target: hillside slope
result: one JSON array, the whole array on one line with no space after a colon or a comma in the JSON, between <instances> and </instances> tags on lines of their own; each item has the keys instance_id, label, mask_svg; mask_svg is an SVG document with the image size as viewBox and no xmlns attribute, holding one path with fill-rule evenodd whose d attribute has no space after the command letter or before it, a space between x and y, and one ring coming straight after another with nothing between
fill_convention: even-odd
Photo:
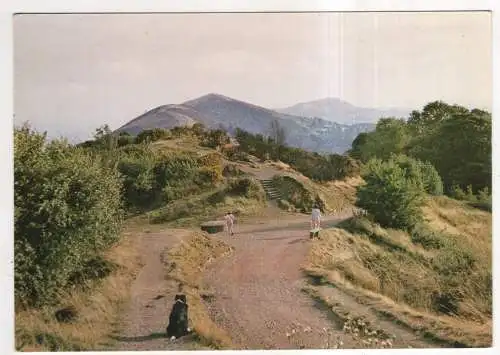
<instances>
[{"instance_id":1,"label":"hillside slope","mask_svg":"<svg viewBox=\"0 0 500 355\"><path fill-rule=\"evenodd\" d=\"M276 111L287 114L306 117L316 117L342 124L376 123L382 117L407 117L411 110L399 109L378 109L358 107L337 98L325 98L323 99L300 103L287 108L277 109Z\"/></svg>"},{"instance_id":2,"label":"hillside slope","mask_svg":"<svg viewBox=\"0 0 500 355\"><path fill-rule=\"evenodd\" d=\"M278 121L285 131L287 144L312 151L333 153L342 153L349 149L353 140L359 133L374 130L374 124L367 124L345 125L318 118L311 118L289 115L217 94L209 94L199 98L188 101L178 105L165 105L151 110L120 127L116 132L127 132L134 135L142 130L156 128L164 128L169 129L176 126L191 125L198 122L212 129L224 129L233 134L237 127L254 134L262 134L266 136L272 134L271 125L274 120Z\"/></svg>"}]
</instances>

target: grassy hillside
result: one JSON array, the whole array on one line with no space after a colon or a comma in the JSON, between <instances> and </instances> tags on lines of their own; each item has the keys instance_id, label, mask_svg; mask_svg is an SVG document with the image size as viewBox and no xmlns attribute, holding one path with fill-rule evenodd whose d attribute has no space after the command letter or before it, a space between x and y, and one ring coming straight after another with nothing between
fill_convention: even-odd
<instances>
[{"instance_id":1,"label":"grassy hillside","mask_svg":"<svg viewBox=\"0 0 500 355\"><path fill-rule=\"evenodd\" d=\"M169 135L154 142L134 144L125 136L128 143L120 147L106 134L101 134L95 141L76 147L54 143L44 153L49 154L63 150L69 155L74 154L80 159L87 159L104 169L114 169L121 177L121 195L110 196L114 207L120 205L126 217L125 223L113 219L120 231L111 245L89 254L81 270L73 263L68 264L76 270L54 287L54 297L50 299L32 299L39 303L25 304L16 299L16 348L23 351L60 351L109 349L113 342L110 335L116 331L120 313L129 296L129 286L141 267L139 251L141 236L172 225L198 229L201 221L220 217L229 210L244 216L257 215L266 204L265 196L260 184L251 178L242 176L235 169L225 169L228 163L216 149L200 146L200 137L186 132L180 132L175 136ZM223 243L199 233L167 252L169 259L175 261L176 268L167 267L166 276L184 284L187 292L192 298L193 314L198 336L193 347L219 347L228 342L223 337L215 339L217 332L206 324L209 320L203 315L200 298L191 271L203 267L205 255L210 260L222 255L219 251L228 249ZM38 157L41 170L44 163L55 170L47 172L47 180L59 175L65 176L63 170L57 168L63 155L43 155L43 136L25 129L18 132L16 138L16 156L24 161L15 161L20 183L22 177L33 173L33 165L23 165ZM73 316L69 321L57 321L56 312L69 308ZM61 196L60 205L68 209L73 208L70 194ZM37 219L42 228L48 229L57 226L54 220ZM51 203L50 195L41 199L43 206L51 206L56 213L60 210ZM31 280L19 272L24 265L18 263L16 277L19 281ZM65 229L69 240L80 231L75 223L75 230ZM80 248L83 240L62 248ZM28 219L36 210L22 209ZM16 229L16 241L20 243L22 229ZM18 189L15 196L20 200L25 190ZM21 249L16 249L16 260L21 260ZM43 250L34 245L33 252L43 254ZM77 186L70 180L69 191ZM30 149L35 143L40 150ZM78 216L78 209L73 209L74 216ZM57 265L52 265L53 270L57 273ZM32 287L24 281L24 288ZM45 170L37 174L43 176Z\"/></svg>"},{"instance_id":2,"label":"grassy hillside","mask_svg":"<svg viewBox=\"0 0 500 355\"><path fill-rule=\"evenodd\" d=\"M490 134L491 119L486 112L433 103L412 115L410 122L387 119L381 121L375 132L358 136L349 155L323 155L285 146L279 133L273 138L236 130L241 147L234 149L226 132L219 130L206 130L200 125L143 131L136 137L125 134L115 135L106 127L98 130L94 140L73 146L64 141L47 142L44 136L25 127L15 130L15 270L16 348L22 350L98 350L110 348L110 335L116 328L121 305L127 302L129 285L140 268L138 249L141 236L153 230L164 228L198 229L202 221L217 219L230 210L241 218L258 216L263 219L263 208L269 205L259 179L273 179L283 198L279 205L285 210L309 213L313 203L319 203L326 213L336 213L356 208L361 214L321 233L322 239L312 241L308 261L304 269L315 283L314 295L321 295L319 287L337 286L381 316L394 320L439 342L455 346L487 346L491 344L492 302L492 252ZM188 237L164 253L176 264L166 261L165 277L183 286L193 299L197 336L192 345L197 348L223 348L231 342L215 328L201 307L202 292L197 288L199 273L209 261L230 251L224 243L199 232ZM472 146L459 138L463 127L471 128L480 144ZM448 146L448 140L464 153L457 165ZM67 321L57 320L56 312L68 307L73 317ZM436 148L428 136L440 141Z\"/></svg>"},{"instance_id":3,"label":"grassy hillside","mask_svg":"<svg viewBox=\"0 0 500 355\"><path fill-rule=\"evenodd\" d=\"M124 224L119 220L120 232L112 246L90 255L88 270L78 271L80 278L70 281L61 280L61 286L55 288L57 297L35 306L23 305L16 301L16 348L23 351L48 351L103 350L113 346L111 334L116 332L120 314L129 297L128 290L136 274L141 268L139 249L141 235L169 228L199 229L200 222L219 218L228 211L232 211L241 218L260 216L267 203L263 188L248 170L253 166L257 171L268 168L269 163L260 163L256 157L246 156L250 161L231 161L203 137L188 130L178 130L171 133L159 130L146 132L136 140L124 134L115 140L103 128L94 141L86 142L79 147L62 146L66 152L86 157L106 169L114 169L121 177L121 195L112 196L121 200L112 202L121 206L126 217ZM166 250L166 277L182 285L191 300L193 320L197 334L189 348L219 348L229 345L228 337L216 329L204 312L197 284L198 271L205 263L228 252L227 246L213 238L207 238L199 232L170 250ZM19 143L15 153L32 154L24 145L31 140L38 140L39 148L44 144L41 137L32 131L19 131ZM55 312L68 307L75 317L68 322L57 321ZM16 167L25 174L31 173L30 167L18 162ZM45 228L54 227L54 221L43 221ZM56 166L50 176L58 175ZM71 200L64 200L60 203L70 205ZM56 143L53 149L61 149ZM20 198L23 191L17 191ZM51 155L43 159L53 159Z\"/></svg>"},{"instance_id":4,"label":"grassy hillside","mask_svg":"<svg viewBox=\"0 0 500 355\"><path fill-rule=\"evenodd\" d=\"M464 203L444 197L429 198L423 209L427 220L424 230L410 234L402 231L383 228L363 217L353 218L342 223L339 227L324 231L322 239L313 242L305 270L310 276L343 289L374 309L381 315L394 319L419 332L427 332L429 337L464 346L490 346L492 341L491 238L491 214L470 207Z\"/></svg>"},{"instance_id":5,"label":"grassy hillside","mask_svg":"<svg viewBox=\"0 0 500 355\"><path fill-rule=\"evenodd\" d=\"M282 195L284 200L279 204L284 208L293 207L291 210L300 212L309 213L314 203L318 203L326 213L337 213L350 208L354 205L356 188L362 181L359 177L351 177L340 180L325 182L315 182L303 175L291 169L274 177L274 181L275 185Z\"/></svg>"}]
</instances>

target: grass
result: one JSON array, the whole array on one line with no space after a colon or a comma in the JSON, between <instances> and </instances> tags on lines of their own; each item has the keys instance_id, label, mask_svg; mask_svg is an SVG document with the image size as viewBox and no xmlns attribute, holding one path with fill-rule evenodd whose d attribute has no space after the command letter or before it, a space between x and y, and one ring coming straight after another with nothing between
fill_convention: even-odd
<instances>
[{"instance_id":1,"label":"grass","mask_svg":"<svg viewBox=\"0 0 500 355\"><path fill-rule=\"evenodd\" d=\"M301 174L290 170L282 174L285 179L275 179L276 186L281 192L284 199L299 210L303 209L307 212L316 196L318 197L327 212L331 212L338 213L353 205L355 200L356 187L363 181L359 178L347 178L343 180L339 180L322 183L315 182Z\"/></svg>"},{"instance_id":2,"label":"grass","mask_svg":"<svg viewBox=\"0 0 500 355\"><path fill-rule=\"evenodd\" d=\"M232 346L231 340L227 334L216 326L212 321L206 311L202 298L204 293L201 289L201 284L202 272L207 265L214 260L230 253L233 249L221 240L214 237L209 237L205 234L200 232L194 232L191 236L181 242L171 249L165 251L163 260L168 278L177 282L180 290L187 295L189 306L189 320L200 343L214 349L224 349Z\"/></svg>"},{"instance_id":3,"label":"grass","mask_svg":"<svg viewBox=\"0 0 500 355\"><path fill-rule=\"evenodd\" d=\"M60 302L55 306L16 312L15 318L16 340L16 350L21 351L78 351L106 349L109 341L108 336L115 328L121 306L129 299L129 286L141 266L136 246L136 240L132 235L138 230L142 230L143 226L131 225L126 229L120 243L104 254L104 259L116 266L116 270L104 279L92 282L86 289L75 289L61 295ZM72 306L76 309L78 316L73 323L59 323L54 316L54 311L67 306Z\"/></svg>"},{"instance_id":4,"label":"grass","mask_svg":"<svg viewBox=\"0 0 500 355\"><path fill-rule=\"evenodd\" d=\"M216 219L220 219L226 212L231 211L238 216L257 216L267 204L264 191L260 190L253 194L245 197L245 192L232 191L230 184L224 184L218 188L189 198L175 201L167 205L149 213L148 217L152 223L166 223L170 226L181 227L199 227L200 222ZM263 189L258 184L257 189Z\"/></svg>"},{"instance_id":5,"label":"grass","mask_svg":"<svg viewBox=\"0 0 500 355\"><path fill-rule=\"evenodd\" d=\"M469 346L491 346L492 298L491 281L491 214L471 207L464 203L443 197L432 197L424 208L427 221L416 236L399 231L384 229L364 218L356 218L339 225L343 228L334 228L323 231L321 240L317 240L312 243L305 272L321 278L346 290L351 294L376 308L381 312L405 324L412 329L424 332L430 337Z\"/></svg>"}]
</instances>

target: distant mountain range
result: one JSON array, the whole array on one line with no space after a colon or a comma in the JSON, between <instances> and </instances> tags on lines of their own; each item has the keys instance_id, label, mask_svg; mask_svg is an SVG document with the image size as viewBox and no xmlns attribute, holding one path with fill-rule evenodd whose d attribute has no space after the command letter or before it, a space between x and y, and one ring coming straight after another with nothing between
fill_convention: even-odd
<instances>
[{"instance_id":1,"label":"distant mountain range","mask_svg":"<svg viewBox=\"0 0 500 355\"><path fill-rule=\"evenodd\" d=\"M287 108L277 109L276 111L287 114L305 117L317 117L343 124L376 123L382 117L407 117L412 110L398 108L378 109L357 107L349 103L336 98L327 98L298 104Z\"/></svg>"},{"instance_id":2,"label":"distant mountain range","mask_svg":"<svg viewBox=\"0 0 500 355\"><path fill-rule=\"evenodd\" d=\"M376 119L386 116L385 112L372 109L358 109L356 116L356 107L346 103L342 103L341 107L348 107L344 111L336 109L336 115L340 112L345 112L345 115L337 119L343 123L334 122L332 116L325 119L311 112L326 112L321 110L325 107L334 107L334 102L341 102L336 99L329 99L301 104L282 110L273 110L217 94L209 94L177 105L173 104L160 106L151 110L136 118L119 128L115 132L126 132L135 135L145 129L160 128L170 129L177 126L190 126L197 122L202 123L209 128L221 128L232 134L239 128L254 134L270 135L271 131L271 122L277 119L286 132L286 141L288 145L323 153L342 153L349 149L352 142L359 133L374 130ZM353 124L345 124L353 117L361 117L360 121ZM296 111L305 113L299 115L291 113Z\"/></svg>"}]
</instances>

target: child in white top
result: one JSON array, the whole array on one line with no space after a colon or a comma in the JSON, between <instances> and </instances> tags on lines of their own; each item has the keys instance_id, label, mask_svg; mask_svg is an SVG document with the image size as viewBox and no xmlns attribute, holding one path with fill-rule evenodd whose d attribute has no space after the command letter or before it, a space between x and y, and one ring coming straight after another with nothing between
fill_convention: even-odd
<instances>
[{"instance_id":1,"label":"child in white top","mask_svg":"<svg viewBox=\"0 0 500 355\"><path fill-rule=\"evenodd\" d=\"M227 230L228 234L232 236L234 233L233 229L234 221L235 217L234 216L231 212L227 212L224 218L226 222Z\"/></svg>"}]
</instances>

